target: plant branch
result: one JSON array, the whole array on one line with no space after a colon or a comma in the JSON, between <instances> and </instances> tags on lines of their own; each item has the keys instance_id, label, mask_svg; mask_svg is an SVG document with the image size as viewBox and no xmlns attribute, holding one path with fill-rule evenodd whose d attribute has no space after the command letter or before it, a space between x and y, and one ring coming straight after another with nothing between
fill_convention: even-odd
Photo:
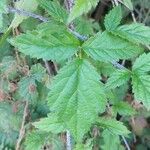
<instances>
[{"instance_id":1,"label":"plant branch","mask_svg":"<svg viewBox=\"0 0 150 150\"><path fill-rule=\"evenodd\" d=\"M66 136L66 148L67 150L71 150L71 136L69 131L67 129Z\"/></svg>"},{"instance_id":2,"label":"plant branch","mask_svg":"<svg viewBox=\"0 0 150 150\"><path fill-rule=\"evenodd\" d=\"M25 106L23 116L22 122L19 134L19 136L17 140L16 146L16 150L20 150L20 146L25 134L25 126L26 118L28 114L28 105L29 105L28 101L25 101Z\"/></svg>"},{"instance_id":3,"label":"plant branch","mask_svg":"<svg viewBox=\"0 0 150 150\"><path fill-rule=\"evenodd\" d=\"M7 7L8 12L12 13L16 13L24 16L31 17L37 19L38 19L43 22L48 22L48 19L40 15L35 14L24 10L23 9L19 9L15 8L8 6L10 7Z\"/></svg>"},{"instance_id":4,"label":"plant branch","mask_svg":"<svg viewBox=\"0 0 150 150\"><path fill-rule=\"evenodd\" d=\"M37 19L38 19L43 22L48 22L48 18L46 18L40 15L29 12L25 10L17 9L9 6L8 8L8 12L12 13L16 13L24 16L31 17ZM74 31L70 28L69 27L69 31L76 37L82 41L84 41L88 39L88 37L80 34L78 32ZM117 62L113 61L115 62L111 62L116 68L121 69L125 69L125 67ZM73 5L73 1L71 0L72 3L70 3L70 0L66 0L65 3L67 9L68 7L69 11L72 9L69 7ZM48 61L44 61L46 67L49 74L50 74L50 69L51 71Z\"/></svg>"},{"instance_id":5,"label":"plant branch","mask_svg":"<svg viewBox=\"0 0 150 150\"><path fill-rule=\"evenodd\" d=\"M65 4L66 8L70 13L73 6L74 0L65 0Z\"/></svg>"},{"instance_id":6,"label":"plant branch","mask_svg":"<svg viewBox=\"0 0 150 150\"><path fill-rule=\"evenodd\" d=\"M113 61L111 62L113 66L119 69L127 69L127 68L115 61Z\"/></svg>"},{"instance_id":7,"label":"plant branch","mask_svg":"<svg viewBox=\"0 0 150 150\"><path fill-rule=\"evenodd\" d=\"M46 70L48 71L46 72L50 75L52 75L49 63L48 61L44 61Z\"/></svg>"},{"instance_id":8,"label":"plant branch","mask_svg":"<svg viewBox=\"0 0 150 150\"><path fill-rule=\"evenodd\" d=\"M119 5L118 0L114 0L114 3L117 7Z\"/></svg>"},{"instance_id":9,"label":"plant branch","mask_svg":"<svg viewBox=\"0 0 150 150\"><path fill-rule=\"evenodd\" d=\"M66 142L67 150L71 150L72 149L71 142L71 135L69 130L68 129L66 135L67 141ZM65 3L65 6L69 13L70 11L71 13L71 8L72 10L74 0L65 0L64 5ZM74 31L74 27L73 23L70 23L68 26L70 31L73 33L74 32L73 29ZM85 40L81 37L83 36L79 36L81 35L77 33L75 34L74 35L80 39Z\"/></svg>"},{"instance_id":10,"label":"plant branch","mask_svg":"<svg viewBox=\"0 0 150 150\"><path fill-rule=\"evenodd\" d=\"M124 136L121 136L124 142L127 149L127 150L131 150L128 143L125 138Z\"/></svg>"}]
</instances>

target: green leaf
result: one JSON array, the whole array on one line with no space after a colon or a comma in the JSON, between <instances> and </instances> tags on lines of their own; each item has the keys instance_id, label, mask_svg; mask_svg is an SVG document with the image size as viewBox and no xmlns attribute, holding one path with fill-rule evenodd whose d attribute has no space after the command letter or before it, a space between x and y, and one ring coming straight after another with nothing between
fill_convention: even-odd
<instances>
[{"instance_id":1,"label":"green leaf","mask_svg":"<svg viewBox=\"0 0 150 150\"><path fill-rule=\"evenodd\" d=\"M0 5L0 28L4 27L3 26L3 14L7 12L7 1L5 0L1 0Z\"/></svg>"},{"instance_id":2,"label":"green leaf","mask_svg":"<svg viewBox=\"0 0 150 150\"><path fill-rule=\"evenodd\" d=\"M32 78L33 78L38 81L41 82L44 77L45 73L46 75L46 70L45 69L42 65L38 63L38 64L33 65L31 68L30 72L32 76Z\"/></svg>"},{"instance_id":3,"label":"green leaf","mask_svg":"<svg viewBox=\"0 0 150 150\"><path fill-rule=\"evenodd\" d=\"M28 32L29 31L35 30L38 25L39 25L40 21L37 19L33 18L29 17L31 18L27 18L26 20L22 20L24 21L19 25L21 26L19 26L21 31L24 33Z\"/></svg>"},{"instance_id":4,"label":"green leaf","mask_svg":"<svg viewBox=\"0 0 150 150\"><path fill-rule=\"evenodd\" d=\"M106 129L112 133L112 134L121 135L127 136L130 132L126 127L126 126L123 125L123 123L114 119L102 117L100 119L99 117L98 123L100 124L98 124L101 128Z\"/></svg>"},{"instance_id":5,"label":"green leaf","mask_svg":"<svg viewBox=\"0 0 150 150\"><path fill-rule=\"evenodd\" d=\"M126 83L130 78L130 71L126 69L121 69L123 70L118 70L113 73L108 80L106 84L106 88L109 89L113 89L122 85Z\"/></svg>"},{"instance_id":6,"label":"green leaf","mask_svg":"<svg viewBox=\"0 0 150 150\"><path fill-rule=\"evenodd\" d=\"M0 74L8 79L12 80L17 76L17 72L18 66L16 60L11 56L7 56L3 58L1 63L0 66Z\"/></svg>"},{"instance_id":7,"label":"green leaf","mask_svg":"<svg viewBox=\"0 0 150 150\"><path fill-rule=\"evenodd\" d=\"M27 134L25 142L25 150L41 150L44 145L46 142L46 138L48 137L49 133L42 132L38 131L34 131L32 132L28 134Z\"/></svg>"},{"instance_id":8,"label":"green leaf","mask_svg":"<svg viewBox=\"0 0 150 150\"><path fill-rule=\"evenodd\" d=\"M134 86L132 86L135 99L143 103L144 106L149 110L150 110L150 75L141 75L141 76L134 74L132 78L132 85Z\"/></svg>"},{"instance_id":9,"label":"green leaf","mask_svg":"<svg viewBox=\"0 0 150 150\"><path fill-rule=\"evenodd\" d=\"M0 14L7 12L7 0L1 0L0 5Z\"/></svg>"},{"instance_id":10,"label":"green leaf","mask_svg":"<svg viewBox=\"0 0 150 150\"><path fill-rule=\"evenodd\" d=\"M18 84L18 92L22 98L21 100L25 101L26 100L30 101L34 103L37 99L38 95L36 87L35 79L29 76L30 77L25 77L21 78L21 79Z\"/></svg>"},{"instance_id":11,"label":"green leaf","mask_svg":"<svg viewBox=\"0 0 150 150\"><path fill-rule=\"evenodd\" d=\"M84 14L91 10L91 8L96 6L98 4L99 0L76 0L74 5L72 9L68 19L68 23L72 22L74 19L82 15L83 14Z\"/></svg>"},{"instance_id":12,"label":"green leaf","mask_svg":"<svg viewBox=\"0 0 150 150\"><path fill-rule=\"evenodd\" d=\"M38 5L37 1L35 0L21 0L17 2L15 2L15 8L31 12L33 12L37 9ZM16 13L12 22L10 26L11 27L15 28L18 27L18 26L23 20L29 18L26 16L20 15L17 13Z\"/></svg>"},{"instance_id":13,"label":"green leaf","mask_svg":"<svg viewBox=\"0 0 150 150\"><path fill-rule=\"evenodd\" d=\"M91 61L94 66L99 74L101 74L106 77L111 75L112 73L116 71L116 69L112 64L104 62L96 61L91 59Z\"/></svg>"},{"instance_id":14,"label":"green leaf","mask_svg":"<svg viewBox=\"0 0 150 150\"><path fill-rule=\"evenodd\" d=\"M128 8L131 10L133 10L133 5L131 0L122 0L121 2Z\"/></svg>"},{"instance_id":15,"label":"green leaf","mask_svg":"<svg viewBox=\"0 0 150 150\"><path fill-rule=\"evenodd\" d=\"M0 30L3 26L3 14L0 13Z\"/></svg>"},{"instance_id":16,"label":"green leaf","mask_svg":"<svg viewBox=\"0 0 150 150\"><path fill-rule=\"evenodd\" d=\"M22 34L11 40L11 44L18 48L20 52L24 53L25 55L29 55L30 57L39 59L41 58L45 60L52 60L61 61L66 59L74 55L77 50L79 45L80 45L79 41L70 33L66 30L68 29L62 25L55 25L55 27L53 23L47 23L45 26L46 28L42 30L43 29L36 30L32 32L27 32L26 34Z\"/></svg>"},{"instance_id":17,"label":"green leaf","mask_svg":"<svg viewBox=\"0 0 150 150\"><path fill-rule=\"evenodd\" d=\"M40 121L38 122L33 123L33 125L41 131L50 132L55 133L53 134L57 134L64 131L65 129L64 123L63 122L59 120L57 116L53 114L49 114L47 118L40 119Z\"/></svg>"},{"instance_id":18,"label":"green leaf","mask_svg":"<svg viewBox=\"0 0 150 150\"><path fill-rule=\"evenodd\" d=\"M103 61L112 61L122 59L127 59L132 58L136 56L142 51L143 51L142 48L123 39L118 36L115 36L110 33L106 32L96 34L96 36L91 38L82 45L82 47L86 53L96 60Z\"/></svg>"},{"instance_id":19,"label":"green leaf","mask_svg":"<svg viewBox=\"0 0 150 150\"><path fill-rule=\"evenodd\" d=\"M68 15L66 10L61 6L57 0L50 1L46 0L37 0L41 7L45 9L52 18L57 20L58 21L66 23L65 22L67 21L67 17Z\"/></svg>"},{"instance_id":20,"label":"green leaf","mask_svg":"<svg viewBox=\"0 0 150 150\"><path fill-rule=\"evenodd\" d=\"M4 56L0 65L0 73L4 74L8 74L9 72L14 71L13 66L16 70L16 64L17 66L16 60L11 56L6 56L5 58Z\"/></svg>"},{"instance_id":21,"label":"green leaf","mask_svg":"<svg viewBox=\"0 0 150 150\"><path fill-rule=\"evenodd\" d=\"M143 54L138 57L140 58L137 58L133 66L133 71L138 73L141 74L145 73L150 71L150 53L147 54L143 53Z\"/></svg>"},{"instance_id":22,"label":"green leaf","mask_svg":"<svg viewBox=\"0 0 150 150\"><path fill-rule=\"evenodd\" d=\"M52 149L56 150L65 150L64 145L58 136L52 134L48 132L38 131L40 130L36 130L34 131L30 131L32 132L28 133L25 139L25 150L40 150L44 149L44 147L54 148Z\"/></svg>"},{"instance_id":23,"label":"green leaf","mask_svg":"<svg viewBox=\"0 0 150 150\"><path fill-rule=\"evenodd\" d=\"M0 62L1 62L3 58L12 54L12 51L11 46L7 41L1 46L0 47L0 54L1 52L0 58Z\"/></svg>"},{"instance_id":24,"label":"green leaf","mask_svg":"<svg viewBox=\"0 0 150 150\"><path fill-rule=\"evenodd\" d=\"M88 35L86 36L90 35L94 35L94 29L93 20L88 19L88 20L85 18L79 17L81 18L76 19L74 23L75 25L75 31L76 31L83 35Z\"/></svg>"},{"instance_id":25,"label":"green leaf","mask_svg":"<svg viewBox=\"0 0 150 150\"><path fill-rule=\"evenodd\" d=\"M10 147L14 148L16 144L16 139L17 141L19 131L21 126L23 114L23 108L19 103L13 102L12 103L4 101L3 103L1 100L0 105L0 149L3 150L5 146L5 150L7 146Z\"/></svg>"},{"instance_id":26,"label":"green leaf","mask_svg":"<svg viewBox=\"0 0 150 150\"><path fill-rule=\"evenodd\" d=\"M105 16L105 18L104 22L106 30L110 31L116 29L118 25L119 25L122 18L121 6L120 5L115 7L109 12L109 14Z\"/></svg>"},{"instance_id":27,"label":"green leaf","mask_svg":"<svg viewBox=\"0 0 150 150\"><path fill-rule=\"evenodd\" d=\"M150 43L150 27L144 25L139 23L135 23L128 25L124 25L117 28L113 33L114 34L119 36L132 42L139 43L146 45L149 45Z\"/></svg>"},{"instance_id":28,"label":"green leaf","mask_svg":"<svg viewBox=\"0 0 150 150\"><path fill-rule=\"evenodd\" d=\"M11 103L5 102L1 102L0 105L0 121L1 119L0 124L0 133L5 132L3 133L9 134L14 131L18 132L20 128L22 118L22 114L20 112L20 114L13 112L13 105L9 104ZM19 109L19 104L18 107Z\"/></svg>"},{"instance_id":29,"label":"green leaf","mask_svg":"<svg viewBox=\"0 0 150 150\"><path fill-rule=\"evenodd\" d=\"M93 147L91 139L86 143L85 144L77 143L74 149L75 150L92 150L93 148L91 147Z\"/></svg>"},{"instance_id":30,"label":"green leaf","mask_svg":"<svg viewBox=\"0 0 150 150\"><path fill-rule=\"evenodd\" d=\"M104 85L100 82L99 81L100 77L91 64L85 60L79 59L75 59L75 60L67 65L61 69L59 73L55 78L54 82L53 82L51 87L51 91L48 97L48 104L50 108L51 111L56 113L58 117L60 122L64 122L65 124L66 129L70 130L73 136L77 141L81 141L83 137L84 134L89 130L91 126L97 119L98 113L101 113L105 111L106 103L103 86Z\"/></svg>"},{"instance_id":31,"label":"green leaf","mask_svg":"<svg viewBox=\"0 0 150 150\"><path fill-rule=\"evenodd\" d=\"M43 79L45 74L46 74L46 72L45 68L42 67L41 64L36 64L32 66L30 72L28 76L21 78L21 79L18 84L18 92L22 98L24 100L28 100L32 102L32 103L36 102L36 101L38 97L38 93L37 88L36 81L42 82Z\"/></svg>"},{"instance_id":32,"label":"green leaf","mask_svg":"<svg viewBox=\"0 0 150 150\"><path fill-rule=\"evenodd\" d=\"M109 130L105 130L102 132L103 142L104 142L101 147L102 149L103 150L124 150L120 148L122 147L120 141L120 140L118 135L115 135L108 131Z\"/></svg>"},{"instance_id":33,"label":"green leaf","mask_svg":"<svg viewBox=\"0 0 150 150\"><path fill-rule=\"evenodd\" d=\"M136 111L131 107L132 106L127 103L122 101L119 101L113 105L112 108L113 113L117 114L118 112L120 115L129 116L136 114Z\"/></svg>"}]
</instances>

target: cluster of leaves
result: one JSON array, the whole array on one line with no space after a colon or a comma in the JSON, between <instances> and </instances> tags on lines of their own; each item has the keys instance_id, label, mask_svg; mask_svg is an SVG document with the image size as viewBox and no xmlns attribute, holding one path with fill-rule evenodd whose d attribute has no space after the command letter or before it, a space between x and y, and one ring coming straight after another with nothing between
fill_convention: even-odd
<instances>
[{"instance_id":1,"label":"cluster of leaves","mask_svg":"<svg viewBox=\"0 0 150 150\"><path fill-rule=\"evenodd\" d=\"M27 132L25 140L22 145L23 149L29 150L51 149L66 149L60 137L68 131L71 133L72 147L76 150L91 150L95 145L104 150L112 150L116 149L121 150L125 149L120 138L131 137L128 139L132 140L132 134L118 117L120 115L127 123L131 117L137 113L128 102L122 101L130 89L134 97L145 109L150 110L150 53L146 52L146 48L150 43L150 28L141 23L134 23L122 25L121 22L123 17L122 10L123 5L115 6L105 17L104 22L105 30L100 30L99 24L82 16L88 12L98 4L99 0L76 0L70 14L60 4L57 0L20 0L14 4L14 8L32 12L36 11L49 17L47 22L41 23L25 16L15 13L14 17L5 32L0 42L2 51L6 49L5 45L14 46L17 60L11 56L3 57L0 66L0 77L1 81L0 96L1 103L0 108L2 111L0 118L2 121L3 125L0 124L0 130L2 130L1 141L3 149L10 143L13 148L18 137L22 119L24 102L29 101L30 120L26 128ZM60 68L51 83L45 68L44 69L42 60L55 62L59 64ZM3 0L0 3L0 15L5 18L9 10L8 5L9 1ZM18 26L23 33L14 37L8 39L9 45L6 40L11 30L16 31ZM122 0L121 3L131 10L134 10L130 0ZM126 67L118 63L123 60L132 64ZM68 26L74 22L76 32L72 31ZM94 137L94 129L98 132L102 132L102 134L97 133ZM3 28L3 22L0 22L0 28ZM34 24L35 26L28 28L29 24ZM7 137L13 136L9 142ZM30 122L34 122L31 126ZM78 36L78 33L83 35Z\"/></svg>"}]
</instances>

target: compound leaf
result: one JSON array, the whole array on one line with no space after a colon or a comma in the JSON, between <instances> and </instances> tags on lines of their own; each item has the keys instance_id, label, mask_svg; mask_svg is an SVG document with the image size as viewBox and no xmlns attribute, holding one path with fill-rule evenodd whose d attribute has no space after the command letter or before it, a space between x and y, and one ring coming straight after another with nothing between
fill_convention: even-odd
<instances>
[{"instance_id":1,"label":"compound leaf","mask_svg":"<svg viewBox=\"0 0 150 150\"><path fill-rule=\"evenodd\" d=\"M119 37L120 36L115 36L110 33L106 32L100 33L99 33L94 37L91 38L82 45L83 48L86 53L96 60L103 61L112 61L122 59L127 59L132 58L136 56L142 51L142 48Z\"/></svg>"},{"instance_id":2,"label":"compound leaf","mask_svg":"<svg viewBox=\"0 0 150 150\"><path fill-rule=\"evenodd\" d=\"M95 122L97 118L97 115L100 111L100 113L104 112L106 104L105 97L103 89L103 84L99 82L99 78L100 78L98 74L92 66L85 60L80 59L76 59L60 70L59 74L56 77L52 85L51 91L48 97L48 104L50 107L52 112L55 112L59 118L59 121L65 123L65 127L69 130L70 130L72 134L77 141L81 141L84 134L90 129L91 125Z\"/></svg>"}]
</instances>

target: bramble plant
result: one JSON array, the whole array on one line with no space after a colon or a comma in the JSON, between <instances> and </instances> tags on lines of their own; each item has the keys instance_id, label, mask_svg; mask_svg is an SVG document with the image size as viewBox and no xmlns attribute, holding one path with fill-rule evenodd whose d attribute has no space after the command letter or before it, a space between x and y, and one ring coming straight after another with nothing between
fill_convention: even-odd
<instances>
[{"instance_id":1,"label":"bramble plant","mask_svg":"<svg viewBox=\"0 0 150 150\"><path fill-rule=\"evenodd\" d=\"M133 10L133 6L131 0L112 0L112 9L105 15L103 26L93 20L88 18L86 15L101 2L97 0L67 0L65 2L56 0L21 0L13 3L8 0L0 0L0 28L2 34L0 44L0 51L2 55L0 57L0 118L0 141L2 149L20 149L31 150L52 149L61 150L65 149L84 150L100 149L107 150L119 150L130 149L134 133L130 127L129 121L132 116L132 122L134 117L140 115L141 108L136 107L133 103L135 102L142 107L142 111L150 111L150 53L148 52L150 43L150 28L141 23L136 22ZM125 9L131 11L134 21L125 23L123 13ZM130 94L135 97L125 101L125 97ZM12 45L14 50L12 52Z\"/></svg>"}]
</instances>

